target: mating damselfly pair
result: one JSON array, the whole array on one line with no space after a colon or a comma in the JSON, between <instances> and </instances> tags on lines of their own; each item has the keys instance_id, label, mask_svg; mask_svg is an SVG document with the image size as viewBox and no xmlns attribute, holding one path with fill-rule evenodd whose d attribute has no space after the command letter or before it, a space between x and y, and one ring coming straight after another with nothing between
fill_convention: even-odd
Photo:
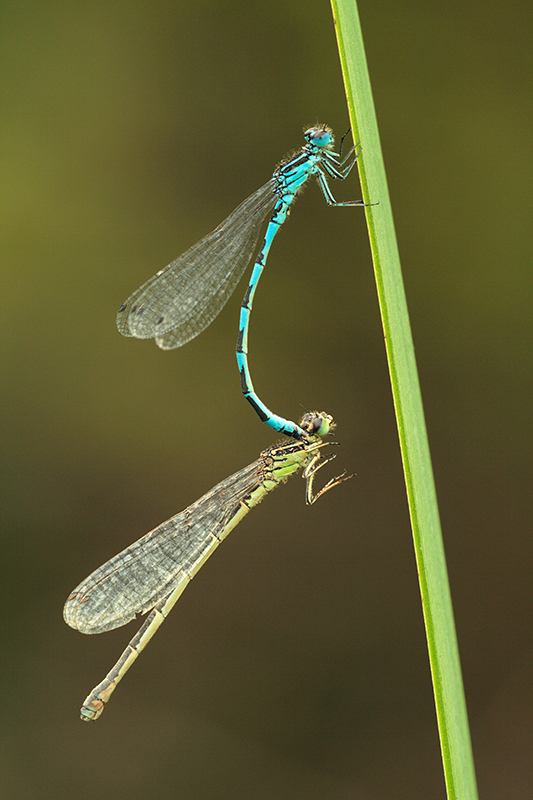
<instances>
[{"instance_id":1,"label":"mating damselfly pair","mask_svg":"<svg viewBox=\"0 0 533 800\"><path fill-rule=\"evenodd\" d=\"M317 471L334 457L334 453L322 458L321 449L328 444L321 439L335 428L331 415L309 411L298 424L273 414L256 395L248 367L248 329L254 294L274 237L287 216L295 196L309 178L314 175L329 206L366 205L362 200L337 203L330 192L328 178L345 180L359 157L356 144L342 161L342 138L339 153L333 152L334 133L326 126L318 125L305 132L306 146L279 166L271 179L238 207L221 225L140 287L119 309L117 323L119 331L128 337L153 338L163 350L181 346L202 332L217 316L233 292L255 250L263 222L270 217L241 307L237 354L242 391L265 424L293 438L264 450L255 462L226 479L178 515L154 529L92 573L70 595L64 607L64 619L72 627L84 633L101 633L126 624L140 614L151 612L107 677L86 697L80 717L87 721L98 719L114 689L166 617L189 582L218 545L243 517L272 490L301 468L307 483L306 501L309 505L330 489L352 476L343 474L332 479L314 496L313 483Z\"/></svg>"}]
</instances>

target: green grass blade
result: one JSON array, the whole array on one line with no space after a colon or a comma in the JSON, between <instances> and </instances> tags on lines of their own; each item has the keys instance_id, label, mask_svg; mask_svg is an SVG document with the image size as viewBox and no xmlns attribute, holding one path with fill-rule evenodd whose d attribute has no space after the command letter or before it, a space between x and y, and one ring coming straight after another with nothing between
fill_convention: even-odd
<instances>
[{"instance_id":1,"label":"green grass blade","mask_svg":"<svg viewBox=\"0 0 533 800\"><path fill-rule=\"evenodd\" d=\"M379 202L378 206L366 210L401 449L422 599L447 792L449 800L477 800L477 790L457 643L437 502L411 332L384 166L357 8L354 0L331 0L354 139L362 141L363 151L358 163L365 202Z\"/></svg>"}]
</instances>

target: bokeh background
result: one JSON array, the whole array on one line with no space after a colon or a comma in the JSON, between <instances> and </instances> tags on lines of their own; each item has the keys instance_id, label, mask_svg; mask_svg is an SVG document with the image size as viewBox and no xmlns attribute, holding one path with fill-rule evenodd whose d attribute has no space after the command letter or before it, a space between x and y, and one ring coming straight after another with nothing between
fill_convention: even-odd
<instances>
[{"instance_id":1,"label":"bokeh background","mask_svg":"<svg viewBox=\"0 0 533 800\"><path fill-rule=\"evenodd\" d=\"M259 394L276 412L295 418L306 408L326 409L338 420L339 466L358 476L306 509L302 481L295 478L246 518L197 576L165 625L117 691L102 719L92 727L78 721L80 702L113 664L136 627L88 638L66 627L61 605L74 586L98 565L251 460L274 439L241 397L234 352L243 283L214 325L180 351L162 352L153 343L124 339L115 331L115 310L134 288L214 227L267 178L283 155L302 144L302 126L325 120L340 135L349 124L328 2L63 2L5 2L1 33L2 249L3 451L1 796L6 800L114 798L350 798L410 800L445 797L421 611L391 395L364 218L361 209L328 209L315 185L308 188L276 241L256 299L251 329L251 367ZM525 2L360 2L360 10L391 191L436 477L481 797L531 799L533 789L532 590L532 259L531 255L533 6ZM340 200L361 197L356 176L334 189Z\"/></svg>"}]
</instances>

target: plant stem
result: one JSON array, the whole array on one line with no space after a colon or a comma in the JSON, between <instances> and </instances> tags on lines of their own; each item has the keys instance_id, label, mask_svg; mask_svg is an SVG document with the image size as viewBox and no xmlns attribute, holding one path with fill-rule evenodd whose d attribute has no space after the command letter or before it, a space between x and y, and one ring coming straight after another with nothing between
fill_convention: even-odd
<instances>
[{"instance_id":1,"label":"plant stem","mask_svg":"<svg viewBox=\"0 0 533 800\"><path fill-rule=\"evenodd\" d=\"M360 24L355 0L332 0L333 14L354 139L362 141L363 151L358 163L365 202L379 201L379 205L366 209L368 225L403 463L421 593L447 792L449 800L477 800L477 791L457 642L435 489L412 338L389 196Z\"/></svg>"}]
</instances>

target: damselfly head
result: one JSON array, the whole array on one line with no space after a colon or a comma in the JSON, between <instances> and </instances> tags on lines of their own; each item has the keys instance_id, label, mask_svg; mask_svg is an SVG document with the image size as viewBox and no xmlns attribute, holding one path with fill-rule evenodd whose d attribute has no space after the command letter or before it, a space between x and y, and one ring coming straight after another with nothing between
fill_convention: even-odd
<instances>
[{"instance_id":1,"label":"damselfly head","mask_svg":"<svg viewBox=\"0 0 533 800\"><path fill-rule=\"evenodd\" d=\"M335 428L335 424L333 421L333 417L324 412L313 411L305 414L300 422L300 426L308 435L321 437L326 435Z\"/></svg>"},{"instance_id":2,"label":"damselfly head","mask_svg":"<svg viewBox=\"0 0 533 800\"><path fill-rule=\"evenodd\" d=\"M317 124L317 125L305 131L304 136L307 142L321 149L331 149L334 143L334 135L332 130L326 125Z\"/></svg>"}]
</instances>

